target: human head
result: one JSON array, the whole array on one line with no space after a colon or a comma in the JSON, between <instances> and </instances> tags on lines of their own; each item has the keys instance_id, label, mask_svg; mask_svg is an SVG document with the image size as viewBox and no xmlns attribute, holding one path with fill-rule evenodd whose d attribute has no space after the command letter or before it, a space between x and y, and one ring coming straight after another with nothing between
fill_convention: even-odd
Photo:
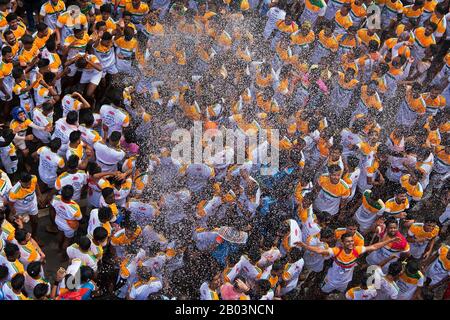
<instances>
[{"instance_id":1,"label":"human head","mask_svg":"<svg viewBox=\"0 0 450 320\"><path fill-rule=\"evenodd\" d=\"M341 236L341 241L344 247L344 249L351 250L353 250L354 246L354 243L353 234L347 232Z\"/></svg>"},{"instance_id":2,"label":"human head","mask_svg":"<svg viewBox=\"0 0 450 320\"><path fill-rule=\"evenodd\" d=\"M61 146L61 139L59 138L55 138L50 141L49 146L50 150L54 153L57 153Z\"/></svg>"},{"instance_id":3,"label":"human head","mask_svg":"<svg viewBox=\"0 0 450 320\"><path fill-rule=\"evenodd\" d=\"M11 30L7 29L8 30L4 31L3 36L6 42L9 46L14 46L16 44L17 40L14 34Z\"/></svg>"},{"instance_id":4,"label":"human head","mask_svg":"<svg viewBox=\"0 0 450 320\"><path fill-rule=\"evenodd\" d=\"M114 193L114 189L110 187L105 187L107 188L102 189L102 194L104 201L108 204L112 204L115 202Z\"/></svg>"},{"instance_id":5,"label":"human head","mask_svg":"<svg viewBox=\"0 0 450 320\"><path fill-rule=\"evenodd\" d=\"M25 282L25 278L23 274L19 273L18 273L12 277L11 282L11 286L14 291L17 292L21 291L23 289Z\"/></svg>"},{"instance_id":6,"label":"human head","mask_svg":"<svg viewBox=\"0 0 450 320\"><path fill-rule=\"evenodd\" d=\"M16 229L14 234L15 238L15 239L19 244L24 245L28 243L28 242L31 238L31 234L23 229Z\"/></svg>"},{"instance_id":7,"label":"human head","mask_svg":"<svg viewBox=\"0 0 450 320\"><path fill-rule=\"evenodd\" d=\"M112 37L111 33L107 32L104 32L101 38L101 45L107 47L111 47L112 43Z\"/></svg>"},{"instance_id":8,"label":"human head","mask_svg":"<svg viewBox=\"0 0 450 320\"><path fill-rule=\"evenodd\" d=\"M437 224L437 219L433 216L430 214L429 214L425 216L423 229L424 229L425 232L432 232L436 226Z\"/></svg>"},{"instance_id":9,"label":"human head","mask_svg":"<svg viewBox=\"0 0 450 320\"><path fill-rule=\"evenodd\" d=\"M353 235L357 232L359 225L359 224L355 219L351 218L349 218L345 223L346 228L346 232L351 234Z\"/></svg>"},{"instance_id":10,"label":"human head","mask_svg":"<svg viewBox=\"0 0 450 320\"><path fill-rule=\"evenodd\" d=\"M331 165L328 167L329 177L332 184L338 184L340 180L342 173L342 169L337 165Z\"/></svg>"},{"instance_id":11,"label":"human head","mask_svg":"<svg viewBox=\"0 0 450 320\"><path fill-rule=\"evenodd\" d=\"M66 165L68 170L69 171L74 172L72 171L77 170L79 163L79 157L75 155L71 155L67 161Z\"/></svg>"},{"instance_id":12,"label":"human head","mask_svg":"<svg viewBox=\"0 0 450 320\"><path fill-rule=\"evenodd\" d=\"M42 263L39 261L34 261L30 263L29 263L26 270L28 275L34 279L38 279L41 275L42 267Z\"/></svg>"},{"instance_id":13,"label":"human head","mask_svg":"<svg viewBox=\"0 0 450 320\"><path fill-rule=\"evenodd\" d=\"M65 185L61 190L61 196L63 201L67 201L67 202L71 201L74 193L74 187L71 185Z\"/></svg>"},{"instance_id":14,"label":"human head","mask_svg":"<svg viewBox=\"0 0 450 320\"><path fill-rule=\"evenodd\" d=\"M86 252L90 249L91 245L91 240L86 236L82 236L78 241L78 243L79 247L82 252Z\"/></svg>"},{"instance_id":15,"label":"human head","mask_svg":"<svg viewBox=\"0 0 450 320\"><path fill-rule=\"evenodd\" d=\"M66 116L66 122L71 125L73 125L77 124L78 120L78 113L75 111L69 111Z\"/></svg>"},{"instance_id":16,"label":"human head","mask_svg":"<svg viewBox=\"0 0 450 320\"><path fill-rule=\"evenodd\" d=\"M386 231L387 233L390 237L394 237L397 235L398 231L398 224L395 218L391 217L387 218L385 223L386 227Z\"/></svg>"},{"instance_id":17,"label":"human head","mask_svg":"<svg viewBox=\"0 0 450 320\"><path fill-rule=\"evenodd\" d=\"M408 194L406 189L402 187L401 187L397 189L395 193L395 200L398 204L405 203L407 200L407 194Z\"/></svg>"},{"instance_id":18,"label":"human head","mask_svg":"<svg viewBox=\"0 0 450 320\"><path fill-rule=\"evenodd\" d=\"M71 144L75 144L77 147L81 142L81 131L77 130L76 131L72 131L69 136L69 140Z\"/></svg>"},{"instance_id":19,"label":"human head","mask_svg":"<svg viewBox=\"0 0 450 320\"><path fill-rule=\"evenodd\" d=\"M6 21L8 22L10 30L16 30L18 26L18 17L16 13L10 12L6 17Z\"/></svg>"},{"instance_id":20,"label":"human head","mask_svg":"<svg viewBox=\"0 0 450 320\"><path fill-rule=\"evenodd\" d=\"M112 132L109 138L109 142L113 145L115 146L119 145L121 137L122 136L120 132L116 131L113 131L115 132Z\"/></svg>"},{"instance_id":21,"label":"human head","mask_svg":"<svg viewBox=\"0 0 450 320\"><path fill-rule=\"evenodd\" d=\"M33 294L36 300L41 300L45 298L48 294L50 290L49 284L45 283L39 283L34 287L33 292Z\"/></svg>"},{"instance_id":22,"label":"human head","mask_svg":"<svg viewBox=\"0 0 450 320\"><path fill-rule=\"evenodd\" d=\"M23 45L25 50L31 50L33 46L34 40L34 38L30 35L25 34L21 39L21 41Z\"/></svg>"},{"instance_id":23,"label":"human head","mask_svg":"<svg viewBox=\"0 0 450 320\"><path fill-rule=\"evenodd\" d=\"M108 233L106 229L102 227L98 227L94 229L93 234L93 238L94 242L99 243L104 243L108 237Z\"/></svg>"},{"instance_id":24,"label":"human head","mask_svg":"<svg viewBox=\"0 0 450 320\"><path fill-rule=\"evenodd\" d=\"M395 278L396 278L401 274L403 270L403 266L401 262L397 261L395 261L389 265L387 274Z\"/></svg>"},{"instance_id":25,"label":"human head","mask_svg":"<svg viewBox=\"0 0 450 320\"><path fill-rule=\"evenodd\" d=\"M20 179L20 183L23 188L27 189L31 187L32 175L25 171L21 173Z\"/></svg>"},{"instance_id":26,"label":"human head","mask_svg":"<svg viewBox=\"0 0 450 320\"><path fill-rule=\"evenodd\" d=\"M13 59L12 50L10 46L5 46L1 49L2 57L2 58L5 62L10 63L11 63Z\"/></svg>"},{"instance_id":27,"label":"human head","mask_svg":"<svg viewBox=\"0 0 450 320\"><path fill-rule=\"evenodd\" d=\"M98 217L100 222L105 223L111 220L112 218L112 211L110 207L102 207L98 209Z\"/></svg>"},{"instance_id":28,"label":"human head","mask_svg":"<svg viewBox=\"0 0 450 320\"><path fill-rule=\"evenodd\" d=\"M7 242L4 247L4 252L9 262L10 261L15 261L20 258L20 252L19 247L15 244L8 242Z\"/></svg>"},{"instance_id":29,"label":"human head","mask_svg":"<svg viewBox=\"0 0 450 320\"><path fill-rule=\"evenodd\" d=\"M93 279L95 272L94 274L94 270L91 267L87 266L81 266L80 269L80 279L81 283L86 283Z\"/></svg>"}]
</instances>

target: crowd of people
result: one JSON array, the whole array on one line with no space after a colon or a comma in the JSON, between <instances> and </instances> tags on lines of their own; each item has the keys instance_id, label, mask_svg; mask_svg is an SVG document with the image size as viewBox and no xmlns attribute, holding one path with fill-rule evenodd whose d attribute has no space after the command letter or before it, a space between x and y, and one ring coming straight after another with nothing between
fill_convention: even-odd
<instances>
[{"instance_id":1,"label":"crowd of people","mask_svg":"<svg viewBox=\"0 0 450 320\"><path fill-rule=\"evenodd\" d=\"M386 299L417 300L448 299L450 267L449 235L450 209L450 17L448 0L65 0L0 0L0 169L0 300L178 299L235 300L347 299L352 300ZM191 130L196 122L208 130L234 129L249 137L265 130L279 132L279 168L270 175L260 174L265 165L259 156L270 148L271 141L245 150L246 160L243 164L219 161L227 154L235 155L238 150L228 148L203 163L185 163L172 157L172 133L179 128ZM58 256L45 253L51 247L58 247Z\"/></svg>"}]
</instances>

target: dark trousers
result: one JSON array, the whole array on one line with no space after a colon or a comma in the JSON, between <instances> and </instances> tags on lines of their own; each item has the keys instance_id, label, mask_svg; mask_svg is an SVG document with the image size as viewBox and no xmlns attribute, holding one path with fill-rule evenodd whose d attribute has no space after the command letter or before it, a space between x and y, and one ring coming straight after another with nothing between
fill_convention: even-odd
<instances>
[{"instance_id":1,"label":"dark trousers","mask_svg":"<svg viewBox=\"0 0 450 320\"><path fill-rule=\"evenodd\" d=\"M36 24L33 13L39 14L42 4L46 2L45 0L24 0L24 9L26 12L27 19L28 23L28 26L27 26L29 30L34 31L36 28Z\"/></svg>"}]
</instances>

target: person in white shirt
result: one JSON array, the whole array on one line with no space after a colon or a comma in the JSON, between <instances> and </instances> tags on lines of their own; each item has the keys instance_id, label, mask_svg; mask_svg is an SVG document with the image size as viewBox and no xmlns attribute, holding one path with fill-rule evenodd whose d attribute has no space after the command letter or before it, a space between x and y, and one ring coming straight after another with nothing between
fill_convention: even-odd
<instances>
[{"instance_id":1,"label":"person in white shirt","mask_svg":"<svg viewBox=\"0 0 450 320\"><path fill-rule=\"evenodd\" d=\"M55 183L58 176L58 171L62 170L65 165L65 161L61 156L57 154L61 146L61 138L56 138L51 140L48 146L43 146L38 149L33 155L35 159L39 158L39 164L38 168L39 176L40 180L46 184L49 189L53 189L55 187Z\"/></svg>"},{"instance_id":2,"label":"person in white shirt","mask_svg":"<svg viewBox=\"0 0 450 320\"><path fill-rule=\"evenodd\" d=\"M46 102L40 106L36 107L32 111L32 121L38 126L42 127L46 127L53 124L53 104L49 103L50 102ZM44 143L49 143L52 136L50 132L39 130L32 128L32 132L34 136Z\"/></svg>"},{"instance_id":3,"label":"person in white shirt","mask_svg":"<svg viewBox=\"0 0 450 320\"><path fill-rule=\"evenodd\" d=\"M345 296L347 300L373 300L377 295L377 291L374 285L371 285L369 280L370 280L371 275L367 273L364 273L359 286L351 288L346 292Z\"/></svg>"},{"instance_id":4,"label":"person in white shirt","mask_svg":"<svg viewBox=\"0 0 450 320\"><path fill-rule=\"evenodd\" d=\"M25 278L23 274L19 273L17 273L11 280L10 282L6 282L3 286L2 289L4 297L4 300L28 300L22 292L23 287L24 289Z\"/></svg>"},{"instance_id":5,"label":"person in white shirt","mask_svg":"<svg viewBox=\"0 0 450 320\"><path fill-rule=\"evenodd\" d=\"M303 257L303 253L300 248L294 247L288 254L288 261L285 265L282 277L283 283L282 281L281 289L280 293L282 296L287 294L296 288L298 284L299 277L303 269L304 263Z\"/></svg>"},{"instance_id":6,"label":"person in white shirt","mask_svg":"<svg viewBox=\"0 0 450 320\"><path fill-rule=\"evenodd\" d=\"M112 104L107 104L103 105L100 109L100 114L102 121L103 128L105 137L109 137L114 131L122 132L122 128L129 126L130 122L130 117L126 111L118 107L121 102L120 98L116 97L113 100Z\"/></svg>"},{"instance_id":7,"label":"person in white shirt","mask_svg":"<svg viewBox=\"0 0 450 320\"><path fill-rule=\"evenodd\" d=\"M398 300L412 300L415 298L419 298L421 293L421 289L424 285L426 279L420 270L419 261L415 259L409 259L406 264L404 272L400 274L399 278L396 282L399 289Z\"/></svg>"},{"instance_id":8,"label":"person in white shirt","mask_svg":"<svg viewBox=\"0 0 450 320\"><path fill-rule=\"evenodd\" d=\"M42 263L38 261L34 262L32 262L27 266L25 276L25 282L24 287L26 294L27 292L28 297L35 298L34 293L34 288L39 284L48 284L48 282L44 279L44 275L42 265ZM50 294L51 288L50 290L50 286L48 286L48 289L47 294Z\"/></svg>"},{"instance_id":9,"label":"person in white shirt","mask_svg":"<svg viewBox=\"0 0 450 320\"><path fill-rule=\"evenodd\" d=\"M276 23L280 20L284 20L284 19L286 15L286 11L285 10L286 4L280 2L280 3L273 7L268 10L267 15L268 19L267 21L264 30L263 35L266 40L269 39L273 32L276 28Z\"/></svg>"},{"instance_id":10,"label":"person in white shirt","mask_svg":"<svg viewBox=\"0 0 450 320\"><path fill-rule=\"evenodd\" d=\"M79 202L81 197L82 190L87 183L87 176L86 172L82 170L78 170L79 159L75 154L69 157L66 163L66 171L57 177L54 188L59 192L63 187L67 185L71 185L74 189L73 200Z\"/></svg>"},{"instance_id":11,"label":"person in white shirt","mask_svg":"<svg viewBox=\"0 0 450 320\"><path fill-rule=\"evenodd\" d=\"M377 287L377 293L376 300L396 300L400 292L399 288L397 285L396 281L403 270L403 266L401 262L396 261L389 265L387 275L384 274L381 267L373 265L368 267L373 270L375 278L376 286L379 280L379 287Z\"/></svg>"},{"instance_id":12,"label":"person in white shirt","mask_svg":"<svg viewBox=\"0 0 450 320\"><path fill-rule=\"evenodd\" d=\"M125 152L120 149L120 145L121 133L117 131L111 132L111 134L106 144L105 142L99 141L94 144L94 149L96 157L96 161L99 166L102 170L102 172L113 172L118 170L118 165L125 157Z\"/></svg>"},{"instance_id":13,"label":"person in white shirt","mask_svg":"<svg viewBox=\"0 0 450 320\"><path fill-rule=\"evenodd\" d=\"M8 200L8 194L11 188L12 188L12 184L10 180L8 175L3 171L0 168L0 211L4 209L6 204Z\"/></svg>"},{"instance_id":14,"label":"person in white shirt","mask_svg":"<svg viewBox=\"0 0 450 320\"><path fill-rule=\"evenodd\" d=\"M78 113L75 111L70 111L65 118L60 118L62 119L57 120L54 126L54 131L52 137L52 139L56 138L60 138L62 144L60 149L57 153L61 156L65 156L66 152L68 148L69 140L70 133L74 131L78 130Z\"/></svg>"},{"instance_id":15,"label":"person in white shirt","mask_svg":"<svg viewBox=\"0 0 450 320\"><path fill-rule=\"evenodd\" d=\"M112 211L110 207L102 207L98 209L94 209L90 212L87 232L88 236L92 237L93 235L94 230L98 227L102 227L106 229L110 237L112 229L110 222L113 218Z\"/></svg>"},{"instance_id":16,"label":"person in white shirt","mask_svg":"<svg viewBox=\"0 0 450 320\"><path fill-rule=\"evenodd\" d=\"M83 142L84 143L90 147L93 148L94 144L95 143L102 140L102 138L98 132L98 131L94 129L95 122L95 118L93 113L88 111L88 112L83 113L85 114L80 118L80 125L78 129L81 133L81 138Z\"/></svg>"},{"instance_id":17,"label":"person in white shirt","mask_svg":"<svg viewBox=\"0 0 450 320\"><path fill-rule=\"evenodd\" d=\"M215 275L211 275L210 281L204 281L200 287L200 300L219 300L218 291L220 287L221 283L221 273L219 273Z\"/></svg>"},{"instance_id":18,"label":"person in white shirt","mask_svg":"<svg viewBox=\"0 0 450 320\"><path fill-rule=\"evenodd\" d=\"M70 260L75 259L79 259L82 261L83 265L87 266L91 268L96 272L98 268L97 263L97 259L90 249L91 247L91 240L87 237L83 236L77 241L79 242L67 247L66 253Z\"/></svg>"},{"instance_id":19,"label":"person in white shirt","mask_svg":"<svg viewBox=\"0 0 450 320\"><path fill-rule=\"evenodd\" d=\"M90 105L79 92L75 92L74 93L65 95L62 100L61 103L63 110L63 117L66 117L69 112L72 111L76 111L77 113L82 109L88 109L92 107Z\"/></svg>"},{"instance_id":20,"label":"person in white shirt","mask_svg":"<svg viewBox=\"0 0 450 320\"><path fill-rule=\"evenodd\" d=\"M61 191L61 195L55 195L51 203L52 210L50 215L54 216L54 220L58 230L60 231L60 235L64 235L63 239L59 243L59 248L65 250L74 236L79 226L79 222L82 218L81 210L78 204L74 201L72 199L74 192L74 188L70 185L65 185Z\"/></svg>"},{"instance_id":21,"label":"person in white shirt","mask_svg":"<svg viewBox=\"0 0 450 320\"><path fill-rule=\"evenodd\" d=\"M129 300L147 300L150 295L159 291L162 289L162 281L156 277L152 277L150 272L149 272L143 267L139 267L137 270L137 281L130 287L129 292L127 298Z\"/></svg>"}]
</instances>

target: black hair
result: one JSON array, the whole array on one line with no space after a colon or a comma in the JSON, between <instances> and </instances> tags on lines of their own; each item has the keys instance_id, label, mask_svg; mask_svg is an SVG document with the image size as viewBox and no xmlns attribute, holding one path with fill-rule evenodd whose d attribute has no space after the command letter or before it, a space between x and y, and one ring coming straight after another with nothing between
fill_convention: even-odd
<instances>
[{"instance_id":1,"label":"black hair","mask_svg":"<svg viewBox=\"0 0 450 320\"><path fill-rule=\"evenodd\" d=\"M122 134L120 132L116 131L112 132L109 138L110 141L112 142L116 142L120 141Z\"/></svg>"},{"instance_id":2,"label":"black hair","mask_svg":"<svg viewBox=\"0 0 450 320\"><path fill-rule=\"evenodd\" d=\"M289 252L289 254L291 261L296 261L300 260L303 256L303 252L301 248L295 247L293 247Z\"/></svg>"},{"instance_id":3,"label":"black hair","mask_svg":"<svg viewBox=\"0 0 450 320\"><path fill-rule=\"evenodd\" d=\"M359 224L354 218L350 218L346 220L345 225L347 227L354 226L358 227L359 225Z\"/></svg>"},{"instance_id":4,"label":"black hair","mask_svg":"<svg viewBox=\"0 0 450 320\"><path fill-rule=\"evenodd\" d=\"M95 228L93 232L93 238L94 240L99 242L103 241L108 237L108 233L106 229L102 227L98 226L100 227Z\"/></svg>"},{"instance_id":5,"label":"black hair","mask_svg":"<svg viewBox=\"0 0 450 320\"><path fill-rule=\"evenodd\" d=\"M43 22L41 22L37 24L36 28L38 32L42 32L46 30L47 30L48 26Z\"/></svg>"},{"instance_id":6,"label":"black hair","mask_svg":"<svg viewBox=\"0 0 450 320\"><path fill-rule=\"evenodd\" d=\"M331 165L329 166L328 167L328 171L330 174L334 174L333 173L342 171L341 167L337 165Z\"/></svg>"},{"instance_id":7,"label":"black hair","mask_svg":"<svg viewBox=\"0 0 450 320\"><path fill-rule=\"evenodd\" d=\"M98 219L103 223L110 221L112 217L112 211L110 207L102 207L98 209Z\"/></svg>"},{"instance_id":8,"label":"black hair","mask_svg":"<svg viewBox=\"0 0 450 320\"><path fill-rule=\"evenodd\" d=\"M17 66L13 68L12 73L13 78L16 80L20 78L24 75L24 71L22 67L18 66Z\"/></svg>"},{"instance_id":9,"label":"black hair","mask_svg":"<svg viewBox=\"0 0 450 320\"><path fill-rule=\"evenodd\" d=\"M46 47L48 51L53 52L56 50L56 43L54 39L50 38L46 41L45 47Z\"/></svg>"},{"instance_id":10,"label":"black hair","mask_svg":"<svg viewBox=\"0 0 450 320\"><path fill-rule=\"evenodd\" d=\"M100 12L103 13L111 13L111 6L107 4L102 4L104 5L100 6Z\"/></svg>"},{"instance_id":11,"label":"black hair","mask_svg":"<svg viewBox=\"0 0 450 320\"><path fill-rule=\"evenodd\" d=\"M395 192L395 195L402 194L406 194L409 192L403 187L398 187Z\"/></svg>"},{"instance_id":12,"label":"black hair","mask_svg":"<svg viewBox=\"0 0 450 320\"><path fill-rule=\"evenodd\" d=\"M358 167L359 163L360 163L360 159L354 156L349 156L347 159L347 163L351 168L355 168Z\"/></svg>"},{"instance_id":13,"label":"black hair","mask_svg":"<svg viewBox=\"0 0 450 320\"><path fill-rule=\"evenodd\" d=\"M26 34L21 38L21 42L24 44L33 44L34 40L34 38L30 35Z\"/></svg>"},{"instance_id":14,"label":"black hair","mask_svg":"<svg viewBox=\"0 0 450 320\"><path fill-rule=\"evenodd\" d=\"M95 121L95 119L93 113L89 110L88 110L81 116L80 117L80 122L84 124L89 127L93 125Z\"/></svg>"},{"instance_id":15,"label":"black hair","mask_svg":"<svg viewBox=\"0 0 450 320\"><path fill-rule=\"evenodd\" d=\"M10 12L12 13L9 13L6 17L6 19L8 23L10 22L18 19L18 17L16 13Z\"/></svg>"},{"instance_id":16,"label":"black hair","mask_svg":"<svg viewBox=\"0 0 450 320\"><path fill-rule=\"evenodd\" d=\"M52 152L56 153L60 148L62 143L60 138L53 138L49 143L49 145L48 145Z\"/></svg>"},{"instance_id":17,"label":"black hair","mask_svg":"<svg viewBox=\"0 0 450 320\"><path fill-rule=\"evenodd\" d=\"M69 139L70 143L73 143L81 139L81 131L77 130L76 131L72 131L69 136Z\"/></svg>"},{"instance_id":18,"label":"black hair","mask_svg":"<svg viewBox=\"0 0 450 320\"><path fill-rule=\"evenodd\" d=\"M19 273L18 273L12 277L11 282L11 287L15 290L17 291L22 290L25 282L25 278L23 274Z\"/></svg>"},{"instance_id":19,"label":"black hair","mask_svg":"<svg viewBox=\"0 0 450 320\"><path fill-rule=\"evenodd\" d=\"M103 21L98 21L95 25L95 29L97 29L97 30L101 28L102 27L106 26L106 23Z\"/></svg>"},{"instance_id":20,"label":"black hair","mask_svg":"<svg viewBox=\"0 0 450 320\"><path fill-rule=\"evenodd\" d=\"M87 266L81 266L80 269L80 279L82 283L84 283L90 281L94 276L94 271L91 267Z\"/></svg>"},{"instance_id":21,"label":"black hair","mask_svg":"<svg viewBox=\"0 0 450 320\"><path fill-rule=\"evenodd\" d=\"M414 275L415 274L419 271L420 271L420 264L418 260L414 258L410 257L407 262L406 266L406 270L410 275Z\"/></svg>"},{"instance_id":22,"label":"black hair","mask_svg":"<svg viewBox=\"0 0 450 320\"><path fill-rule=\"evenodd\" d=\"M103 33L101 40L104 41L112 40L112 36L111 33L107 32Z\"/></svg>"},{"instance_id":23,"label":"black hair","mask_svg":"<svg viewBox=\"0 0 450 320\"><path fill-rule=\"evenodd\" d=\"M353 234L352 236L351 234L347 232L345 233L341 236L341 241L344 241L344 238L353 238Z\"/></svg>"},{"instance_id":24,"label":"black hair","mask_svg":"<svg viewBox=\"0 0 450 320\"><path fill-rule=\"evenodd\" d=\"M21 182L26 183L31 182L32 178L32 175L29 173L25 171L21 173L20 180Z\"/></svg>"},{"instance_id":25,"label":"black hair","mask_svg":"<svg viewBox=\"0 0 450 320\"><path fill-rule=\"evenodd\" d=\"M114 189L110 187L105 187L107 188L102 189L101 193L104 199L111 195L114 195Z\"/></svg>"},{"instance_id":26,"label":"black hair","mask_svg":"<svg viewBox=\"0 0 450 320\"><path fill-rule=\"evenodd\" d=\"M92 163L88 163L87 170L90 176L92 176L98 173L101 173L102 171L98 164L94 162L90 162ZM78 164L78 159L77 162Z\"/></svg>"},{"instance_id":27,"label":"black hair","mask_svg":"<svg viewBox=\"0 0 450 320\"><path fill-rule=\"evenodd\" d=\"M69 124L74 125L78 120L78 113L75 111L69 111L67 114L66 118L66 122Z\"/></svg>"},{"instance_id":28,"label":"black hair","mask_svg":"<svg viewBox=\"0 0 450 320\"><path fill-rule=\"evenodd\" d=\"M395 277L396 276L400 274L403 270L402 262L396 261L392 263L391 263L388 268L388 274Z\"/></svg>"},{"instance_id":29,"label":"black hair","mask_svg":"<svg viewBox=\"0 0 450 320\"><path fill-rule=\"evenodd\" d=\"M396 224L397 226L397 222L396 218L392 217L388 217L385 222L386 227L391 224Z\"/></svg>"},{"instance_id":30,"label":"black hair","mask_svg":"<svg viewBox=\"0 0 450 320\"><path fill-rule=\"evenodd\" d=\"M51 72L46 72L48 73L44 73L43 78L44 80L47 84L52 83L56 76L56 75Z\"/></svg>"},{"instance_id":31,"label":"black hair","mask_svg":"<svg viewBox=\"0 0 450 320\"><path fill-rule=\"evenodd\" d=\"M82 236L78 241L79 248L83 251L88 251L90 249L91 245L91 240L86 236Z\"/></svg>"},{"instance_id":32,"label":"black hair","mask_svg":"<svg viewBox=\"0 0 450 320\"><path fill-rule=\"evenodd\" d=\"M4 280L8 277L9 273L9 269L5 266L4 265L0 265L0 281Z\"/></svg>"},{"instance_id":33,"label":"black hair","mask_svg":"<svg viewBox=\"0 0 450 320\"><path fill-rule=\"evenodd\" d=\"M34 287L33 291L33 294L36 299L40 299L44 297L48 294L49 290L49 284L45 283L39 283Z\"/></svg>"},{"instance_id":34,"label":"black hair","mask_svg":"<svg viewBox=\"0 0 450 320\"><path fill-rule=\"evenodd\" d=\"M20 243L26 240L27 232L25 230L21 229L16 229L14 235L17 242Z\"/></svg>"},{"instance_id":35,"label":"black hair","mask_svg":"<svg viewBox=\"0 0 450 320\"><path fill-rule=\"evenodd\" d=\"M44 102L42 105L42 110L47 112L48 111L53 111L53 104L52 104L48 102Z\"/></svg>"},{"instance_id":36,"label":"black hair","mask_svg":"<svg viewBox=\"0 0 450 320\"><path fill-rule=\"evenodd\" d=\"M437 220L434 216L430 214L426 214L424 218L424 223L432 223L437 224Z\"/></svg>"},{"instance_id":37,"label":"black hair","mask_svg":"<svg viewBox=\"0 0 450 320\"><path fill-rule=\"evenodd\" d=\"M343 150L343 146L340 144L333 144L330 148L330 150L336 150L342 153Z\"/></svg>"},{"instance_id":38,"label":"black hair","mask_svg":"<svg viewBox=\"0 0 450 320\"><path fill-rule=\"evenodd\" d=\"M79 163L79 157L76 155L71 155L67 161L66 165L68 169L69 169L73 170L77 168Z\"/></svg>"},{"instance_id":39,"label":"black hair","mask_svg":"<svg viewBox=\"0 0 450 320\"><path fill-rule=\"evenodd\" d=\"M12 50L10 46L4 46L1 50L2 56L4 56L9 53L12 53ZM4 38L6 35L5 36L6 32L4 32L4 33Z\"/></svg>"},{"instance_id":40,"label":"black hair","mask_svg":"<svg viewBox=\"0 0 450 320\"><path fill-rule=\"evenodd\" d=\"M44 68L48 66L49 66L50 62L50 60L45 58L41 58L38 62L37 64L38 68ZM49 82L53 81L53 79L49 79ZM54 73L48 72L49 74L53 74ZM49 77L51 76L46 76ZM45 77L45 74L44 75ZM45 81L45 78L44 79Z\"/></svg>"},{"instance_id":41,"label":"black hair","mask_svg":"<svg viewBox=\"0 0 450 320\"><path fill-rule=\"evenodd\" d=\"M62 187L61 191L61 195L62 199L66 201L70 201L72 199L74 192L74 187L71 185L66 185Z\"/></svg>"},{"instance_id":42,"label":"black hair","mask_svg":"<svg viewBox=\"0 0 450 320\"><path fill-rule=\"evenodd\" d=\"M27 273L33 278L38 277L36 276L40 275L42 268L42 263L39 261L30 262L26 269Z\"/></svg>"}]
</instances>

